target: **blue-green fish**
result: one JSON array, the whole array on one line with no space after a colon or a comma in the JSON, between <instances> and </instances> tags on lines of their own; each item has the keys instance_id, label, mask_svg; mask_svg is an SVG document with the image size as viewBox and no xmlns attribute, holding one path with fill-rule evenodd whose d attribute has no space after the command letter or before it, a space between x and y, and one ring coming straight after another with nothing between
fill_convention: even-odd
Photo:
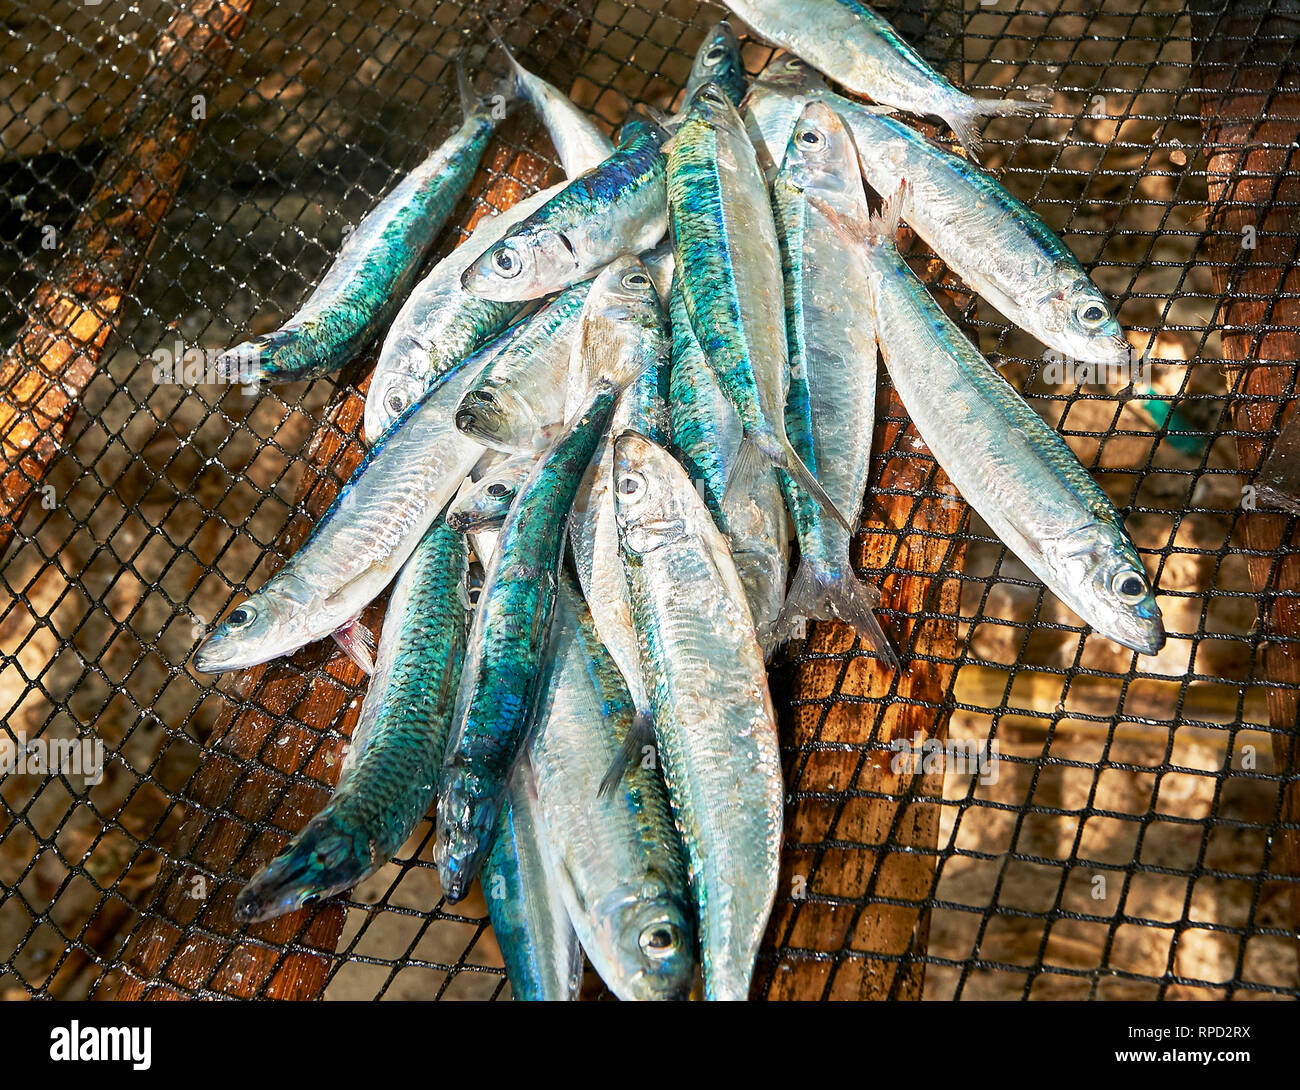
<instances>
[{"instance_id":1,"label":"blue-green fish","mask_svg":"<svg viewBox=\"0 0 1300 1090\"><path fill-rule=\"evenodd\" d=\"M729 548L680 464L660 447L636 433L624 432L615 441L615 489L619 538L627 574L642 669L651 696L658 755L686 853L699 922L706 999L746 1000L756 956L777 891L783 793L777 729L764 660Z\"/></svg>"},{"instance_id":2,"label":"blue-green fish","mask_svg":"<svg viewBox=\"0 0 1300 1090\"><path fill-rule=\"evenodd\" d=\"M557 885L551 879L538 820L536 794L527 764L522 762L512 778L491 849L483 865L482 884L492 928L502 953L513 999L520 1001L574 1001L579 997L583 966L582 950Z\"/></svg>"},{"instance_id":3,"label":"blue-green fish","mask_svg":"<svg viewBox=\"0 0 1300 1090\"><path fill-rule=\"evenodd\" d=\"M857 524L868 484L875 406L876 342L866 275L860 256L825 215L829 207L845 222L867 227L870 214L850 134L826 104L811 102L796 127L773 187L773 205L782 246L791 381L786 410L787 433L803 461L816 475L839 508ZM878 590L863 583L852 569L849 553L851 534L816 508L783 473L782 482L800 541L800 565L777 624L780 636L787 639L804 620L838 618L846 622L887 662L897 661L872 611L879 599Z\"/></svg>"},{"instance_id":4,"label":"blue-green fish","mask_svg":"<svg viewBox=\"0 0 1300 1090\"><path fill-rule=\"evenodd\" d=\"M506 301L538 298L589 278L622 253L637 253L655 245L664 235L667 224L665 180L666 160L661 149L667 134L656 122L634 119L623 125L616 150L600 165L574 179L556 196L515 226L464 270L461 284L475 295Z\"/></svg>"},{"instance_id":5,"label":"blue-green fish","mask_svg":"<svg viewBox=\"0 0 1300 1090\"><path fill-rule=\"evenodd\" d=\"M244 920L266 920L346 890L378 870L402 847L426 813L434 796L455 702L466 641L468 556L464 538L439 521L427 531L394 584L380 638L374 671L335 790L327 806L311 820L282 853L250 881L237 897L236 910Z\"/></svg>"},{"instance_id":6,"label":"blue-green fish","mask_svg":"<svg viewBox=\"0 0 1300 1090\"><path fill-rule=\"evenodd\" d=\"M790 445L784 426L784 408L789 380L779 248L766 185L741 118L727 96L714 84L704 84L693 96L670 145L668 186L674 254L686 309L696 336L719 383L740 414L746 440L739 457L742 464L758 452L789 474L847 528L846 520Z\"/></svg>"},{"instance_id":7,"label":"blue-green fish","mask_svg":"<svg viewBox=\"0 0 1300 1090\"><path fill-rule=\"evenodd\" d=\"M1007 99L976 98L958 89L930 66L883 18L861 0L724 0L758 35L792 52L846 88L875 102L922 116L940 116L971 155L979 152L981 120L992 115L1040 113L1044 104Z\"/></svg>"},{"instance_id":8,"label":"blue-green fish","mask_svg":"<svg viewBox=\"0 0 1300 1090\"><path fill-rule=\"evenodd\" d=\"M574 420L541 459L525 483L501 531L497 549L489 565L469 641L469 653L458 696L456 722L447 750L438 804L438 828L433 852L445 895L453 902L463 897L489 849L510 773L534 724L538 702L545 688L550 661L547 652L568 515L622 388L637 376L638 358L615 352L601 355L602 363ZM652 280L642 269L645 321L662 322Z\"/></svg>"},{"instance_id":9,"label":"blue-green fish","mask_svg":"<svg viewBox=\"0 0 1300 1090\"><path fill-rule=\"evenodd\" d=\"M487 100L478 100L462 68L457 68L465 117L461 127L375 206L345 240L338 255L303 307L282 327L231 349L218 360L218 367L245 384L260 380L276 382L314 378L334 371L353 358L387 325L404 300L420 265L476 171L499 114Z\"/></svg>"},{"instance_id":10,"label":"blue-green fish","mask_svg":"<svg viewBox=\"0 0 1300 1090\"><path fill-rule=\"evenodd\" d=\"M885 215L873 220L865 236L846 223L845 237L859 241L866 263L873 316L881 350L894 387L926 444L968 503L1011 550L1070 608L1100 633L1142 653L1155 654L1165 643L1163 624L1146 572L1117 511L1057 432L1044 422L948 317L900 256L895 241L898 219L909 198L905 186L888 202Z\"/></svg>"}]
</instances>

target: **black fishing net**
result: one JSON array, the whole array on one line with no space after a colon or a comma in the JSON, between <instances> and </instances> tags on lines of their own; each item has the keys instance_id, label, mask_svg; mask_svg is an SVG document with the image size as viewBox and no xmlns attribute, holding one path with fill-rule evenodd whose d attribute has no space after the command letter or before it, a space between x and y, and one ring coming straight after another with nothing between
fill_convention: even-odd
<instances>
[{"instance_id":1,"label":"black fishing net","mask_svg":"<svg viewBox=\"0 0 1300 1090\"><path fill-rule=\"evenodd\" d=\"M230 995L347 998L496 998L510 994L478 891L454 908L440 901L427 821L393 862L334 907L245 930L230 922L233 892L325 799L364 690L356 670L331 647L313 647L272 668L215 680L188 667L205 627L282 563L357 460L358 394L373 352L333 379L245 394L204 370L215 352L276 324L304 299L351 226L458 121L452 61L464 55L483 92L503 69L483 21L493 17L524 58L612 128L637 101L669 109L717 8L687 2L387 3L56 2L8 4L0 101L0 432L6 461L0 497L0 746L0 996ZM1051 112L989 125L983 162L1057 230L1112 298L1143 362L1132 374L1079 374L967 295L914 245L912 256L1006 375L1063 434L1121 510L1159 590L1170 641L1158 656L1140 658L1085 630L966 509L882 391L873 493L858 557L887 592L881 612L904 662L898 676L879 670L839 627L816 626L773 665L790 797L782 883L754 993L789 998L1272 998L1297 996L1296 773L1292 756L1296 636L1267 622L1296 597L1292 523L1275 519L1271 543L1248 532L1258 512L1240 451L1268 450L1294 386L1293 356L1277 352L1296 298L1280 267L1260 278L1259 253L1293 253L1298 236L1224 226L1233 201L1209 166L1205 72L1213 56L1232 81L1296 31L1287 5L1193 14L1173 0L904 0L879 7L930 60L980 94L1041 97ZM503 127L438 249L445 254L477 205L506 203L558 175L542 131L522 114ZM1222 360L1226 302L1259 294L1265 336L1250 351L1292 366L1280 389L1247 388ZM1256 106L1300 131L1296 102L1275 79ZM1266 408L1256 435L1243 425L1245 402ZM1266 198L1285 188L1252 158ZM745 58L755 72L771 51L750 39ZM1245 121L1251 149L1276 148Z\"/></svg>"}]
</instances>

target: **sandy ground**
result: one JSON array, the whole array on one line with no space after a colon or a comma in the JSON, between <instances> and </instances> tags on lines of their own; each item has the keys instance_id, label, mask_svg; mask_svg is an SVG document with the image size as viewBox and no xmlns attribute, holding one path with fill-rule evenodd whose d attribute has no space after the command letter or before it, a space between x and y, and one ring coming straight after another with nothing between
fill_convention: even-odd
<instances>
[{"instance_id":1,"label":"sandy ground","mask_svg":"<svg viewBox=\"0 0 1300 1090\"><path fill-rule=\"evenodd\" d=\"M457 6L422 3L413 15L368 1L276 11L245 33L236 76L211 109L209 132L129 309L118 351L88 392L66 454L50 476L57 504L30 512L2 574L16 598L0 609L0 719L12 733L65 737L93 731L118 754L98 787L18 775L0 780L0 995L19 997L49 981L52 994L86 995L99 970L66 951L69 937L107 959L154 878L165 794L183 786L222 703L219 688L185 668L202 626L264 577L299 478L294 462L331 390L328 382L275 391L254 402L216 388L155 387L148 356L176 339L215 349L290 312L324 268L343 231L450 121L447 90L427 78L459 44L437 19ZM953 689L952 736L999 742L998 782L945 781L926 997L1148 997L1169 973L1201 983L1165 987L1167 997L1249 996L1297 986L1294 941L1282 934L1282 886L1265 878L1276 803L1261 686L1251 673L1253 610L1243 561L1229 550L1242 498L1230 438L1181 446L1162 437L1139 402L1095 385L1083 399L1043 381L1041 347L982 305L973 314L983 347L1067 439L1118 504L1160 585L1170 644L1126 683L1133 656L1080 630L1077 621L977 524L970 529L962 611L966 652ZM1196 99L1184 92L1193 43L1180 3L1065 0L1047 17L1000 0L968 18L966 81L996 95L1013 86L1049 99L1052 116L991 124L986 163L1065 237L1116 301L1133 345L1150 353L1154 394L1177 399L1188 426L1216 433L1225 402L1208 271L1197 263L1205 194ZM0 253L12 294L0 298L0 330L10 336L47 258L32 243L42 222L71 214L153 41L156 3L94 9L59 2L41 11L0 3L10 35L0 87L0 178L23 244ZM422 828L394 862L356 891L327 999L503 996L499 953L474 899L457 920L426 915L440 900ZM601 0L576 98L613 125L636 99L667 106L712 10L678 0L632 8ZM1069 627L1030 630L1034 618Z\"/></svg>"}]
</instances>

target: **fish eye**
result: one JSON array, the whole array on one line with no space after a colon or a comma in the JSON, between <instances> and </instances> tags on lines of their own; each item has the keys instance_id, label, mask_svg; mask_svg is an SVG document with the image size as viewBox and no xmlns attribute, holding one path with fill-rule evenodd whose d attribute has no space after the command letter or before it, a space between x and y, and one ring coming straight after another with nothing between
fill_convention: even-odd
<instances>
[{"instance_id":1,"label":"fish eye","mask_svg":"<svg viewBox=\"0 0 1300 1090\"><path fill-rule=\"evenodd\" d=\"M495 482L486 489L488 495L494 498L500 498L506 495L509 490L507 485L500 482Z\"/></svg>"},{"instance_id":2,"label":"fish eye","mask_svg":"<svg viewBox=\"0 0 1300 1090\"><path fill-rule=\"evenodd\" d=\"M251 623L257 616L256 609L251 606L245 605L233 611L227 618L227 623L230 627L239 628Z\"/></svg>"},{"instance_id":3,"label":"fish eye","mask_svg":"<svg viewBox=\"0 0 1300 1090\"><path fill-rule=\"evenodd\" d=\"M638 495L642 492L645 483L642 475L634 471L629 471L620 478L617 484L617 490L620 495L630 499Z\"/></svg>"},{"instance_id":4,"label":"fish eye","mask_svg":"<svg viewBox=\"0 0 1300 1090\"><path fill-rule=\"evenodd\" d=\"M643 289L650 286L651 282L650 278L646 273L634 270L624 275L621 282L624 287L632 289Z\"/></svg>"},{"instance_id":5,"label":"fish eye","mask_svg":"<svg viewBox=\"0 0 1300 1090\"><path fill-rule=\"evenodd\" d=\"M1076 307L1075 314L1080 323L1089 328L1095 328L1103 324L1108 318L1106 309L1097 302L1085 300Z\"/></svg>"},{"instance_id":6,"label":"fish eye","mask_svg":"<svg viewBox=\"0 0 1300 1090\"><path fill-rule=\"evenodd\" d=\"M809 148L814 148L820 146L824 141L822 134L814 128L806 128L801 130L798 135L798 139L800 143Z\"/></svg>"},{"instance_id":7,"label":"fish eye","mask_svg":"<svg viewBox=\"0 0 1300 1090\"><path fill-rule=\"evenodd\" d=\"M508 247L503 247L495 252L492 258L492 264L499 273L508 278L516 277L522 270L522 263L514 253Z\"/></svg>"},{"instance_id":8,"label":"fish eye","mask_svg":"<svg viewBox=\"0 0 1300 1090\"><path fill-rule=\"evenodd\" d=\"M384 403L386 408L395 415L399 415L403 413L408 406L409 402L405 393L399 389L393 389L385 397Z\"/></svg>"},{"instance_id":9,"label":"fish eye","mask_svg":"<svg viewBox=\"0 0 1300 1090\"><path fill-rule=\"evenodd\" d=\"M660 959L668 957L676 951L680 944L680 933L675 926L667 922L657 922L643 929L638 936L638 944L643 954L649 958Z\"/></svg>"},{"instance_id":10,"label":"fish eye","mask_svg":"<svg viewBox=\"0 0 1300 1090\"><path fill-rule=\"evenodd\" d=\"M1145 580L1136 574L1129 572L1119 572L1112 581L1112 589L1120 599L1129 604L1134 604L1141 601L1147 595L1147 586Z\"/></svg>"},{"instance_id":11,"label":"fish eye","mask_svg":"<svg viewBox=\"0 0 1300 1090\"><path fill-rule=\"evenodd\" d=\"M787 60L784 67L789 71L801 71L803 66L801 61L797 58L792 57Z\"/></svg>"},{"instance_id":12,"label":"fish eye","mask_svg":"<svg viewBox=\"0 0 1300 1090\"><path fill-rule=\"evenodd\" d=\"M726 51L722 45L714 45L703 55L703 60L706 65L713 65L719 62Z\"/></svg>"},{"instance_id":13,"label":"fish eye","mask_svg":"<svg viewBox=\"0 0 1300 1090\"><path fill-rule=\"evenodd\" d=\"M701 96L704 100L712 104L720 106L724 104L724 99L720 92L713 86L707 86L701 94Z\"/></svg>"}]
</instances>

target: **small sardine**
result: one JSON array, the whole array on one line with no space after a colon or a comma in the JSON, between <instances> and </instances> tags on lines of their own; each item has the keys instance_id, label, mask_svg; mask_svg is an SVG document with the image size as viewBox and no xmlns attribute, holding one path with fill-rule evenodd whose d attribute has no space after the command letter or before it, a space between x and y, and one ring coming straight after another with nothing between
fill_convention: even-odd
<instances>
[{"instance_id":1,"label":"small sardine","mask_svg":"<svg viewBox=\"0 0 1300 1090\"><path fill-rule=\"evenodd\" d=\"M529 453L509 458L492 467L474 484L461 490L460 494L452 501L445 516L447 524L457 532L468 534L499 527L504 521L520 489L536 465L537 456Z\"/></svg>"},{"instance_id":2,"label":"small sardine","mask_svg":"<svg viewBox=\"0 0 1300 1090\"><path fill-rule=\"evenodd\" d=\"M570 182L562 191L514 227L473 262L462 275L463 287L476 295L504 301L535 299L589 278L622 253L637 253L658 243L667 229L665 177L667 163L661 149L667 133L653 121L633 119L623 125L618 146L607 160Z\"/></svg>"},{"instance_id":3,"label":"small sardine","mask_svg":"<svg viewBox=\"0 0 1300 1090\"><path fill-rule=\"evenodd\" d=\"M455 702L466 639L468 554L464 538L439 520L425 534L395 582L385 616L373 673L340 773L338 784L327 806L311 820L280 855L250 881L237 897L236 912L247 921L266 920L343 891L374 873L398 852L427 812L434 795Z\"/></svg>"},{"instance_id":4,"label":"small sardine","mask_svg":"<svg viewBox=\"0 0 1300 1090\"><path fill-rule=\"evenodd\" d=\"M941 117L972 156L979 151L981 120L992 115L1041 113L1046 107L1040 103L1008 99L977 98L962 92L931 67L883 18L861 0L724 0L758 35L796 54L830 78L877 103L919 115Z\"/></svg>"},{"instance_id":5,"label":"small sardine","mask_svg":"<svg viewBox=\"0 0 1300 1090\"><path fill-rule=\"evenodd\" d=\"M776 723L762 653L728 545L682 468L666 451L637 434L625 432L615 442L615 489L620 545L626 568L642 668L651 697L658 751L677 827L684 843L700 929L706 999L743 1001L748 995L755 960L777 889L783 794Z\"/></svg>"},{"instance_id":6,"label":"small sardine","mask_svg":"<svg viewBox=\"0 0 1300 1090\"><path fill-rule=\"evenodd\" d=\"M217 367L228 376L246 384L261 380L276 382L310 379L327 374L347 363L385 327L401 305L422 262L475 173L498 117L489 100L477 98L463 68L457 68L464 119L461 127L385 196L364 218L344 242L334 262L301 309L280 328L241 344L219 357Z\"/></svg>"},{"instance_id":7,"label":"small sardine","mask_svg":"<svg viewBox=\"0 0 1300 1090\"><path fill-rule=\"evenodd\" d=\"M1155 654L1165 643L1163 624L1145 570L1115 508L1057 432L1044 422L947 316L903 260L894 242L899 217L909 199L905 186L889 200L884 217L873 219L865 237L847 227L846 236L861 242L879 345L895 388L925 442L962 495L1009 548L1070 608L1100 633L1144 654Z\"/></svg>"},{"instance_id":8,"label":"small sardine","mask_svg":"<svg viewBox=\"0 0 1300 1090\"><path fill-rule=\"evenodd\" d=\"M842 221L866 229L870 214L849 132L827 105L812 101L797 124L773 186L773 205L782 246L791 377L785 424L796 450L841 510L858 525L868 482L874 420L877 348L865 271L858 253L827 218L824 209L832 208ZM896 666L896 658L872 611L880 592L862 582L850 566L850 532L828 518L782 473L782 483L800 541L800 565L778 621L778 637L788 640L804 620L840 618L885 660Z\"/></svg>"},{"instance_id":9,"label":"small sardine","mask_svg":"<svg viewBox=\"0 0 1300 1090\"><path fill-rule=\"evenodd\" d=\"M599 638L573 578L563 572L557 605L554 672L540 711L538 729L529 747L528 765L536 783L538 815L555 878L583 946L603 981L622 1000L668 1000L688 998L696 971L694 907L688 887L684 854L671 815L666 790L655 764L640 759L611 794L602 795L597 787L631 726L634 710L620 671Z\"/></svg>"}]
</instances>

